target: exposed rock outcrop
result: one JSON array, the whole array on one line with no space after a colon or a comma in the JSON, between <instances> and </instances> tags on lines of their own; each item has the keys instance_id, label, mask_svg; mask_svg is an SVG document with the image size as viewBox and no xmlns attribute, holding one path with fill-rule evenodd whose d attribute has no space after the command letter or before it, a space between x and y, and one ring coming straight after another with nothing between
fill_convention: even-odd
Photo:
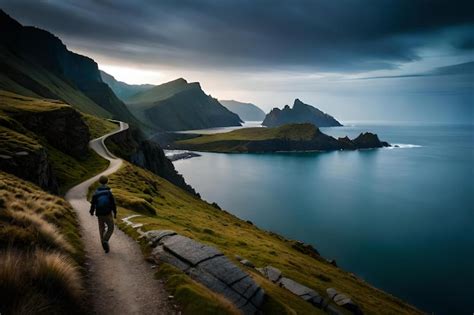
<instances>
[{"instance_id":1,"label":"exposed rock outcrop","mask_svg":"<svg viewBox=\"0 0 474 315\"><path fill-rule=\"evenodd\" d=\"M170 263L184 272L213 291L222 295L235 305L243 314L254 314L259 312L264 300L265 292L251 277L232 262L221 252L215 248L198 242L169 230L163 231L150 231L143 234L143 237L148 240L150 245L156 246L152 252L153 259L157 262L163 262Z\"/></svg>"},{"instance_id":2,"label":"exposed rock outcrop","mask_svg":"<svg viewBox=\"0 0 474 315\"><path fill-rule=\"evenodd\" d=\"M335 118L310 105L305 104L298 99L295 99L292 109L287 105L281 110L278 108L273 108L271 112L267 114L262 124L262 125L270 127L275 127L291 123L311 123L319 127L343 126Z\"/></svg>"},{"instance_id":3,"label":"exposed rock outcrop","mask_svg":"<svg viewBox=\"0 0 474 315\"><path fill-rule=\"evenodd\" d=\"M173 164L165 155L162 149L157 143L147 140L145 140L141 133L136 129L131 128L126 131L110 136L106 141L109 148L113 153L126 160L150 171L166 179L177 186L197 196L199 196L193 188L185 182L184 178L176 171Z\"/></svg>"},{"instance_id":4,"label":"exposed rock outcrop","mask_svg":"<svg viewBox=\"0 0 474 315\"><path fill-rule=\"evenodd\" d=\"M57 193L59 188L57 180L54 174L45 149L41 145L37 149L33 150L15 152L14 154L7 154L0 151L0 170L2 170L34 183L46 190L53 193Z\"/></svg>"},{"instance_id":5,"label":"exposed rock outcrop","mask_svg":"<svg viewBox=\"0 0 474 315\"><path fill-rule=\"evenodd\" d=\"M88 126L84 122L79 112L68 106L64 106L55 110L36 112L31 112L23 111L16 113L11 113L10 116L22 124L26 128L39 135L45 137L47 142L61 151L79 159L84 158L88 153L88 143L90 139L90 134Z\"/></svg>"}]
</instances>

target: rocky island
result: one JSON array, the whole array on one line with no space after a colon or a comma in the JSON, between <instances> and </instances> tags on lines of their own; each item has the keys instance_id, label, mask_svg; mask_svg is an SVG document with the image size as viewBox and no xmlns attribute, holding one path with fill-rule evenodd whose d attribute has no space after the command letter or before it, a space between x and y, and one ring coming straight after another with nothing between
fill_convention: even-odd
<instances>
[{"instance_id":1,"label":"rocky island","mask_svg":"<svg viewBox=\"0 0 474 315\"><path fill-rule=\"evenodd\" d=\"M351 140L347 137L337 139L321 132L315 125L308 123L302 124L289 124L273 128L249 128L241 129L225 133L206 135L202 135L189 139L175 141L171 146L175 149L179 149L210 152L232 153L247 152L268 152L291 151L317 151L350 150L376 148L391 146L386 142L380 141L377 135L369 132L362 133L357 137Z\"/></svg>"},{"instance_id":2,"label":"rocky island","mask_svg":"<svg viewBox=\"0 0 474 315\"><path fill-rule=\"evenodd\" d=\"M341 126L343 125L332 116L323 112L315 107L304 103L298 99L295 99L292 109L287 105L281 110L278 108L273 108L271 112L267 114L262 124L263 125L269 127L274 127L292 123L312 123L319 127L330 127Z\"/></svg>"}]
</instances>

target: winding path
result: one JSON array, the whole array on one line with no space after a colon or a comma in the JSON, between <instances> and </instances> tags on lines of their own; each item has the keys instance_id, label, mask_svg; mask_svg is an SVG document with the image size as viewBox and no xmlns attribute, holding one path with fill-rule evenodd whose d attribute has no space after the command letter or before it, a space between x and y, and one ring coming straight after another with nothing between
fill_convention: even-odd
<instances>
[{"instance_id":1,"label":"winding path","mask_svg":"<svg viewBox=\"0 0 474 315\"><path fill-rule=\"evenodd\" d=\"M65 198L73 207L77 211L84 241L89 272L88 291L95 314L173 314L173 308L169 305L163 283L154 279L151 267L144 259L138 244L117 228L115 230L110 242L111 251L107 254L104 253L99 240L97 217L91 217L89 213L90 204L87 200L88 188L102 175L108 175L118 170L122 164L122 160L110 153L104 143L105 139L110 136L128 129L128 124L120 122L120 129L91 141L89 146L104 158L110 161L109 167L104 171L70 189L66 194Z\"/></svg>"}]
</instances>

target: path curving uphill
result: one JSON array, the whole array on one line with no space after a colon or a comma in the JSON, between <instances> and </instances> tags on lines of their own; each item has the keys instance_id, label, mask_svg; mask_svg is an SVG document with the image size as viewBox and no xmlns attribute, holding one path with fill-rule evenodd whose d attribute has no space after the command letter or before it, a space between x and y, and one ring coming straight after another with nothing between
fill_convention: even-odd
<instances>
[{"instance_id":1,"label":"path curving uphill","mask_svg":"<svg viewBox=\"0 0 474 315\"><path fill-rule=\"evenodd\" d=\"M90 204L87 200L88 188L102 175L108 175L113 173L121 167L123 161L111 154L105 145L105 138L128 129L128 124L120 122L120 129L91 141L89 146L101 156L110 161L109 167L104 171L70 189L66 194L65 198L77 212L85 245L89 272L88 287L88 294L92 302L94 313L99 314L174 314L172 307L168 304L167 295L162 283L154 279L153 270L145 260L137 243L117 228L115 230L110 241L111 253L105 254L100 244L97 219L89 214Z\"/></svg>"}]
</instances>

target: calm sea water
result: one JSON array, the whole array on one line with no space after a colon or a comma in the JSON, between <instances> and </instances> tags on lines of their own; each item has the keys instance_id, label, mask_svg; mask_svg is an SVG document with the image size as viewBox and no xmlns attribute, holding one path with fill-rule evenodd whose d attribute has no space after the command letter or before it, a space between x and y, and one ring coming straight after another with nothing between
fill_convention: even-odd
<instances>
[{"instance_id":1,"label":"calm sea water","mask_svg":"<svg viewBox=\"0 0 474 315\"><path fill-rule=\"evenodd\" d=\"M411 303L425 311L440 314L472 314L474 310L474 141L473 126L348 123L347 127L323 128L324 132L336 136L348 135L353 138L362 131L376 132L380 138L393 144L400 144L401 148L369 150L349 152L259 154L225 154L203 153L201 157L175 162L175 166L206 200L216 202L224 208L243 219L252 221L262 228L313 244L325 257L336 259L339 266L356 274L370 283Z\"/></svg>"}]
</instances>

